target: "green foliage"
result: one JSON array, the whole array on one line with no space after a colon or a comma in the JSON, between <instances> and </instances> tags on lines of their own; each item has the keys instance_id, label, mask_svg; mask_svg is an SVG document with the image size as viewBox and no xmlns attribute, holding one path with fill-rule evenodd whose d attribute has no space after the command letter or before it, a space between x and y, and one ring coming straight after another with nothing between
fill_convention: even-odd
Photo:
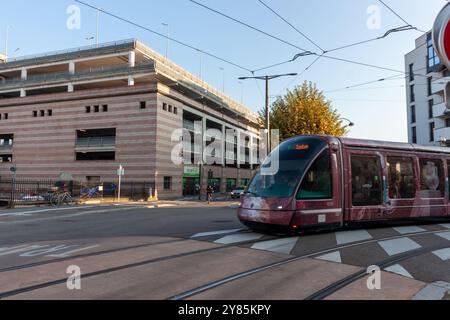
<instances>
[{"instance_id":1,"label":"green foliage","mask_svg":"<svg viewBox=\"0 0 450 320\"><path fill-rule=\"evenodd\" d=\"M278 98L272 106L270 113L271 129L280 129L280 139L284 140L297 135L307 135L318 134L338 136L345 136L347 133L346 127L339 118L340 116L325 97L322 91L318 90L315 84L305 81L302 85L297 87L292 91L288 90L285 96ZM265 117L264 110L259 112L261 124L265 124Z\"/></svg>"}]
</instances>

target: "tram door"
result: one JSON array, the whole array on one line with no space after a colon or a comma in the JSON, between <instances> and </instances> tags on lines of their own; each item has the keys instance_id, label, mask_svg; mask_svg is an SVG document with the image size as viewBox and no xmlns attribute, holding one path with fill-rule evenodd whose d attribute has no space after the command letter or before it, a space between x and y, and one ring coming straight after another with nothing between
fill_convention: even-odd
<instances>
[{"instance_id":1,"label":"tram door","mask_svg":"<svg viewBox=\"0 0 450 320\"><path fill-rule=\"evenodd\" d=\"M362 152L353 152L350 156L350 180L347 200L350 208L348 212L347 220L354 221L375 220L381 218L385 209L384 205L386 196L385 191L385 178L383 174L382 161L381 157L375 154L361 151Z\"/></svg>"}]
</instances>

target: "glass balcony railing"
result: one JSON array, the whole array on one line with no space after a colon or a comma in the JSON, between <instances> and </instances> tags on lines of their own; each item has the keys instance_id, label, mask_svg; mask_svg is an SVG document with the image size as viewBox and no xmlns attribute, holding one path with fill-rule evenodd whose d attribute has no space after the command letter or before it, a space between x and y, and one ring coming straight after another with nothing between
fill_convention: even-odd
<instances>
[{"instance_id":1,"label":"glass balcony railing","mask_svg":"<svg viewBox=\"0 0 450 320\"><path fill-rule=\"evenodd\" d=\"M89 137L87 138L78 138L76 142L76 147L79 148L94 148L111 147L115 147L116 143L116 138L114 137Z\"/></svg>"}]
</instances>

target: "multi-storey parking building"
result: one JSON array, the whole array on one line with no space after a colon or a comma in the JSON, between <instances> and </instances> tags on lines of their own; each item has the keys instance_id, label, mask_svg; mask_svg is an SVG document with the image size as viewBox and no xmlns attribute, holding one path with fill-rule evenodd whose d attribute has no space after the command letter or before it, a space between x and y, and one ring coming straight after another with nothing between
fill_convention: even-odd
<instances>
[{"instance_id":1,"label":"multi-storey parking building","mask_svg":"<svg viewBox=\"0 0 450 320\"><path fill-rule=\"evenodd\" d=\"M197 183L204 187L208 184L214 185L217 191L226 192L237 186L247 184L255 169L260 131L257 114L217 90L136 40L128 40L91 47L79 48L10 60L0 56L0 179L10 179L12 167L16 167L17 178L38 179L57 179L62 176L92 183L113 182L117 180L117 170L121 164L125 170L123 181L153 182L160 197L176 197L193 194ZM212 140L207 138L204 142L194 139L183 142L184 148L180 155L191 153L196 162L176 164L172 161L174 149L180 143L173 136L174 131L183 128L189 132L194 132L196 122L200 124L201 132L195 132L204 136L208 129L218 129L222 134L223 145L232 143L231 152L220 152L221 161L208 165L203 153ZM225 138L225 131L233 129L236 135Z\"/></svg>"}]
</instances>

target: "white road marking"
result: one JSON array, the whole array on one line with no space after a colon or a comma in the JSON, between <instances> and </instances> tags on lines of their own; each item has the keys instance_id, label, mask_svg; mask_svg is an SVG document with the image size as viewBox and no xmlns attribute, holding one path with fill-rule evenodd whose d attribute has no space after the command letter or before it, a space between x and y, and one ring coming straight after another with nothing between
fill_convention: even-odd
<instances>
[{"instance_id":1,"label":"white road marking","mask_svg":"<svg viewBox=\"0 0 450 320\"><path fill-rule=\"evenodd\" d=\"M192 236L191 238L195 238L211 236L222 235L234 233L241 231L243 229L233 229L229 230L223 230L208 232L199 233Z\"/></svg>"},{"instance_id":2,"label":"white road marking","mask_svg":"<svg viewBox=\"0 0 450 320\"><path fill-rule=\"evenodd\" d=\"M335 251L337 252L334 252L317 257L316 259L326 261L338 263L342 263L342 259L341 256L340 251Z\"/></svg>"},{"instance_id":3,"label":"white road marking","mask_svg":"<svg viewBox=\"0 0 450 320\"><path fill-rule=\"evenodd\" d=\"M290 254L294 247L297 243L299 239L300 238L296 237L294 238L282 238L282 239L266 241L254 244L251 248L253 249L260 250L275 252L280 253Z\"/></svg>"},{"instance_id":4,"label":"white road marking","mask_svg":"<svg viewBox=\"0 0 450 320\"><path fill-rule=\"evenodd\" d=\"M237 243L254 240L257 240L263 237L263 234L249 233L247 234L237 234L226 236L217 240L215 243L220 244L230 244Z\"/></svg>"},{"instance_id":5,"label":"white road marking","mask_svg":"<svg viewBox=\"0 0 450 320\"><path fill-rule=\"evenodd\" d=\"M421 248L421 246L412 240L408 238L398 238L400 239L396 239L385 241L381 241L377 243L384 249L384 251L390 256L410 251Z\"/></svg>"},{"instance_id":6,"label":"white road marking","mask_svg":"<svg viewBox=\"0 0 450 320\"><path fill-rule=\"evenodd\" d=\"M85 251L99 247L101 246L97 245L92 245L94 246L90 246L82 248L77 249L63 253L59 254L52 255L48 255L45 257L60 258L66 258L71 256L72 254L77 253L83 251Z\"/></svg>"},{"instance_id":7,"label":"white road marking","mask_svg":"<svg viewBox=\"0 0 450 320\"><path fill-rule=\"evenodd\" d=\"M1 252L0 255L1 256L11 255L12 254L26 252L33 250L41 249L50 247L48 246L50 245L31 245L27 246L23 246L20 248L10 250L5 252Z\"/></svg>"},{"instance_id":8,"label":"white road marking","mask_svg":"<svg viewBox=\"0 0 450 320\"><path fill-rule=\"evenodd\" d=\"M450 229L450 223L446 224L441 224L439 225L445 228Z\"/></svg>"},{"instance_id":9,"label":"white road marking","mask_svg":"<svg viewBox=\"0 0 450 320\"><path fill-rule=\"evenodd\" d=\"M65 211L69 210L84 209L91 208L94 206L85 206L81 207L75 207L61 208L47 209L30 211L20 212L13 212L2 214L0 214L0 217L7 216L25 216L36 213L50 212L57 211Z\"/></svg>"},{"instance_id":10,"label":"white road marking","mask_svg":"<svg viewBox=\"0 0 450 320\"><path fill-rule=\"evenodd\" d=\"M386 271L396 274L413 279L415 278L405 269L399 264L395 264L397 265L394 265L384 269Z\"/></svg>"},{"instance_id":11,"label":"white road marking","mask_svg":"<svg viewBox=\"0 0 450 320\"><path fill-rule=\"evenodd\" d=\"M337 232L335 233L336 239L337 244L340 245L354 242L372 239L372 236L365 230L356 230L354 231L349 231Z\"/></svg>"},{"instance_id":12,"label":"white road marking","mask_svg":"<svg viewBox=\"0 0 450 320\"><path fill-rule=\"evenodd\" d=\"M428 285L416 294L413 298L413 300L442 300L444 297L446 293L450 292L450 283L440 281Z\"/></svg>"},{"instance_id":13,"label":"white road marking","mask_svg":"<svg viewBox=\"0 0 450 320\"><path fill-rule=\"evenodd\" d=\"M25 245L20 245L12 247L5 247L1 248L0 246L0 253L5 251L9 251L25 247L30 246L27 244Z\"/></svg>"},{"instance_id":14,"label":"white road marking","mask_svg":"<svg viewBox=\"0 0 450 320\"><path fill-rule=\"evenodd\" d=\"M433 252L433 254L440 258L441 260L445 261L450 260L450 248L448 248L439 250Z\"/></svg>"},{"instance_id":15,"label":"white road marking","mask_svg":"<svg viewBox=\"0 0 450 320\"><path fill-rule=\"evenodd\" d=\"M436 233L436 235L450 241L450 232L443 232L441 233Z\"/></svg>"},{"instance_id":16,"label":"white road marking","mask_svg":"<svg viewBox=\"0 0 450 320\"><path fill-rule=\"evenodd\" d=\"M403 235L406 234L417 233L421 232L425 232L426 230L422 228L415 226L406 226L402 227L397 227L393 228L394 230Z\"/></svg>"}]
</instances>

